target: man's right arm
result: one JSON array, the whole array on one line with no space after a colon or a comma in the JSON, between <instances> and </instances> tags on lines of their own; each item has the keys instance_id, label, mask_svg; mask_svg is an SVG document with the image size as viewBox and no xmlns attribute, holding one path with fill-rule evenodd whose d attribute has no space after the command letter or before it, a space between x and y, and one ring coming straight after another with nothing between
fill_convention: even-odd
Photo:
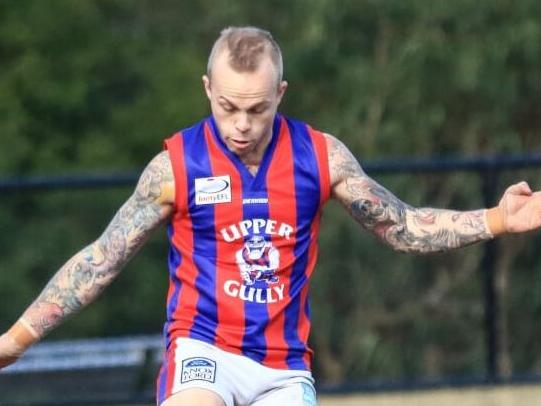
<instances>
[{"instance_id":1,"label":"man's right arm","mask_svg":"<svg viewBox=\"0 0 541 406\"><path fill-rule=\"evenodd\" d=\"M16 324L5 334L0 337L0 368L13 362L30 346L60 324L68 317L96 299L101 292L114 280L124 266L145 242L156 227L171 215L175 196L173 173L168 152L164 151L157 155L144 170L133 194L119 210L104 232L97 240L74 255L52 278L38 297L28 308Z\"/></svg>"}]
</instances>

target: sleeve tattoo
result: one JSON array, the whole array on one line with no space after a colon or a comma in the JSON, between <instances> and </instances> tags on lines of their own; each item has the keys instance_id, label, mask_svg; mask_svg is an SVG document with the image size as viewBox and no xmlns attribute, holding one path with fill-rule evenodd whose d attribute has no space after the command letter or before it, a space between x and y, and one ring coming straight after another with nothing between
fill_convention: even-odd
<instances>
[{"instance_id":1,"label":"sleeve tattoo","mask_svg":"<svg viewBox=\"0 0 541 406\"><path fill-rule=\"evenodd\" d=\"M346 147L334 137L329 136L329 161L334 195L343 204L358 223L375 234L386 243L398 251L424 253L445 251L492 238L487 228L484 210L466 211L458 211L429 208L415 208L403 202L365 174L357 161Z\"/></svg>"},{"instance_id":2,"label":"sleeve tattoo","mask_svg":"<svg viewBox=\"0 0 541 406\"><path fill-rule=\"evenodd\" d=\"M168 207L162 203L167 189L174 182L168 152L162 152L154 158L143 172L133 194L119 210L103 233L96 241L73 256L52 278L39 296L22 316L32 327L41 338L66 318L94 300L114 279L123 267L148 238L150 234L169 214Z\"/></svg>"}]
</instances>

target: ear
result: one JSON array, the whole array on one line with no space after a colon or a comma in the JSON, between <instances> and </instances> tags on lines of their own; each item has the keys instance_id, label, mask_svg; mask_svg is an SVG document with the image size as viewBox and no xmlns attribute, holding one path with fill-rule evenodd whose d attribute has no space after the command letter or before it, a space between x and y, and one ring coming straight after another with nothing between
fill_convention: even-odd
<instances>
[{"instance_id":1,"label":"ear","mask_svg":"<svg viewBox=\"0 0 541 406\"><path fill-rule=\"evenodd\" d=\"M278 87L278 91L277 89L278 95L278 103L280 103L286 91L288 86L288 82L286 81L281 81Z\"/></svg>"},{"instance_id":2,"label":"ear","mask_svg":"<svg viewBox=\"0 0 541 406\"><path fill-rule=\"evenodd\" d=\"M204 84L204 89L208 99L211 100L211 92L210 83L210 79L206 74L202 76L203 86Z\"/></svg>"}]
</instances>

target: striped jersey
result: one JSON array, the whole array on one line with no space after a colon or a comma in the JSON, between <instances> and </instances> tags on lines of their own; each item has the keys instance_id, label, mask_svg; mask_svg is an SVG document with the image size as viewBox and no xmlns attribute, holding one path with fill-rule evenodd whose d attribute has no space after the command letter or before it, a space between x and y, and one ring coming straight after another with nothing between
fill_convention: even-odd
<instances>
[{"instance_id":1,"label":"striped jersey","mask_svg":"<svg viewBox=\"0 0 541 406\"><path fill-rule=\"evenodd\" d=\"M178 337L188 337L209 343L229 352L244 355L270 368L310 370L312 354L307 342L310 326L310 309L308 299L308 283L316 262L318 233L322 207L330 195L329 174L326 142L323 134L298 121L277 114L274 120L272 137L263 157L257 175L252 175L238 157L230 151L222 141L213 116L177 133L165 141L174 173L176 193L174 214L168 226L170 284L167 301L167 319L164 330L168 350Z\"/></svg>"}]
</instances>

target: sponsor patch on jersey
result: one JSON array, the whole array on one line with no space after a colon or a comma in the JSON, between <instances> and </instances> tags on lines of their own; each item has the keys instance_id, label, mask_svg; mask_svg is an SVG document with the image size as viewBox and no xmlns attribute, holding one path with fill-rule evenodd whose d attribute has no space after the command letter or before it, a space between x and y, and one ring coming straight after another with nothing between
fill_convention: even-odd
<instances>
[{"instance_id":1,"label":"sponsor patch on jersey","mask_svg":"<svg viewBox=\"0 0 541 406\"><path fill-rule=\"evenodd\" d=\"M215 383L216 362L207 358L199 357L194 358L189 358L182 361L181 383L184 383L197 380L201 381L205 381Z\"/></svg>"},{"instance_id":2,"label":"sponsor patch on jersey","mask_svg":"<svg viewBox=\"0 0 541 406\"><path fill-rule=\"evenodd\" d=\"M243 205L252 204L268 204L268 198L244 198L243 201Z\"/></svg>"},{"instance_id":3,"label":"sponsor patch on jersey","mask_svg":"<svg viewBox=\"0 0 541 406\"><path fill-rule=\"evenodd\" d=\"M195 178L195 204L198 205L225 203L231 202L231 184L229 175L222 176L203 178Z\"/></svg>"}]
</instances>

